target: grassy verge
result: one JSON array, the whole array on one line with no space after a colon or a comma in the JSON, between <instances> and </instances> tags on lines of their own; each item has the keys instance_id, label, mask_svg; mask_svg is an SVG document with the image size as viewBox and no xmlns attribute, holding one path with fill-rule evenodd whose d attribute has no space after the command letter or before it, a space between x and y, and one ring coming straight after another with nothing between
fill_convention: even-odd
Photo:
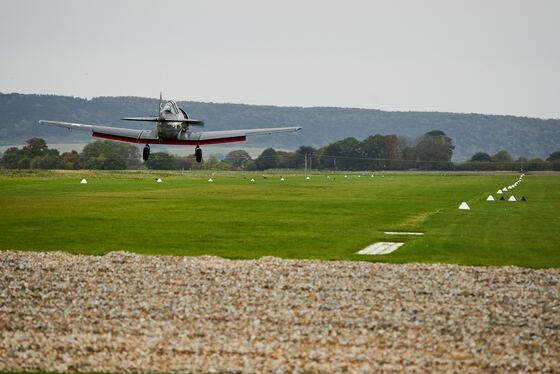
<instances>
[{"instance_id":1,"label":"grassy verge","mask_svg":"<svg viewBox=\"0 0 560 374\"><path fill-rule=\"evenodd\" d=\"M117 250L149 254L184 255L214 255L229 258L258 258L262 256L333 260L358 260L392 262L438 262L471 265L514 265L539 268L560 266L560 176L527 176L513 192L516 197L526 196L528 202L484 201L500 187L511 185L518 177L511 175L461 175L387 174L383 177L357 174L339 175L312 174L309 181L300 173L285 173L283 182L279 174L219 173L208 183L210 172L68 172L47 171L0 175L0 249L62 251L87 254L103 254ZM392 254L366 257L355 252L377 241L401 241L407 243ZM423 236L387 236L384 231L404 231L425 232ZM470 212L456 209L463 200L471 206ZM78 183L84 176L89 184ZM164 178L162 183L154 182L157 177Z\"/></svg>"}]
</instances>

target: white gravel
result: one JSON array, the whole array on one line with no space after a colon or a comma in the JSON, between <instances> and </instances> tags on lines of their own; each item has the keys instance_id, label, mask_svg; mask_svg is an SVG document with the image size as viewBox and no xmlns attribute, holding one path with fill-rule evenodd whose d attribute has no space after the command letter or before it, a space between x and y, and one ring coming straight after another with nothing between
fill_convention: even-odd
<instances>
[{"instance_id":1,"label":"white gravel","mask_svg":"<svg viewBox=\"0 0 560 374\"><path fill-rule=\"evenodd\" d=\"M253 261L220 259L215 257L186 257L146 256L119 252L101 256L77 256L66 253L0 252L0 370L183 372L198 371L281 372L322 371L327 372L560 372L560 269L536 270L512 267L471 267L415 264L395 265L360 262L337 262L286 260L268 257Z\"/></svg>"}]
</instances>

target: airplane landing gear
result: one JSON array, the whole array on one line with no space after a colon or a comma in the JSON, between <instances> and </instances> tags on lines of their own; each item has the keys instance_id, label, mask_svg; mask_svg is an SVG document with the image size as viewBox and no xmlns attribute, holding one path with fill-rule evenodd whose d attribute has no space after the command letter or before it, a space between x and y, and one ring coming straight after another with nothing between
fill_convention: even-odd
<instances>
[{"instance_id":1,"label":"airplane landing gear","mask_svg":"<svg viewBox=\"0 0 560 374\"><path fill-rule=\"evenodd\" d=\"M202 149L197 145L195 149L195 151L196 161L200 163L201 161L202 163Z\"/></svg>"},{"instance_id":2,"label":"airplane landing gear","mask_svg":"<svg viewBox=\"0 0 560 374\"><path fill-rule=\"evenodd\" d=\"M149 159L150 152L150 148L149 144L146 144L143 150L143 160L146 161Z\"/></svg>"}]
</instances>

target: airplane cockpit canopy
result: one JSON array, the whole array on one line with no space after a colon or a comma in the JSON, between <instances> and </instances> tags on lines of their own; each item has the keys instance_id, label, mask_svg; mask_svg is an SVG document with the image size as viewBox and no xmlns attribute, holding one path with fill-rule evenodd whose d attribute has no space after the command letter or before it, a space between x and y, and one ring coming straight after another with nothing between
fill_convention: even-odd
<instances>
[{"instance_id":1,"label":"airplane cockpit canopy","mask_svg":"<svg viewBox=\"0 0 560 374\"><path fill-rule=\"evenodd\" d=\"M174 114L178 114L179 113L179 109L174 101L167 101L163 108L164 113L165 112L169 112Z\"/></svg>"}]
</instances>

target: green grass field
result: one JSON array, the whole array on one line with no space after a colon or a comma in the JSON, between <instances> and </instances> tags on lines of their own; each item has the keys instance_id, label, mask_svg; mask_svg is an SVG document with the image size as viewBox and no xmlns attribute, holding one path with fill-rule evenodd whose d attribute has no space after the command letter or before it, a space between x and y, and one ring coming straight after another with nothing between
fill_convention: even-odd
<instances>
[{"instance_id":1,"label":"green grass field","mask_svg":"<svg viewBox=\"0 0 560 374\"><path fill-rule=\"evenodd\" d=\"M15 176L5 171L0 177L0 250L68 251L72 253L101 254L119 250L148 254L185 255L189 256L214 255L229 258L257 258L268 255L286 258L399 262L455 263L469 265L513 265L538 268L560 266L560 176L527 176L512 193L518 198L525 196L528 202L484 201L489 193L497 197L496 190L517 181L516 175L457 175L388 174L382 176L331 174L314 174L309 181L301 175L285 175L286 180L282 182L279 175L268 174L266 179L260 174L225 173L216 175L212 184L208 182L209 174L102 172L37 172ZM357 251L379 241L402 241L406 244L389 255L374 256L356 255ZM388 236L384 231L404 231L425 232L423 236ZM456 209L463 200L471 206L470 212ZM157 177L163 178L163 183L155 183ZM84 176L89 184L79 183Z\"/></svg>"}]
</instances>

